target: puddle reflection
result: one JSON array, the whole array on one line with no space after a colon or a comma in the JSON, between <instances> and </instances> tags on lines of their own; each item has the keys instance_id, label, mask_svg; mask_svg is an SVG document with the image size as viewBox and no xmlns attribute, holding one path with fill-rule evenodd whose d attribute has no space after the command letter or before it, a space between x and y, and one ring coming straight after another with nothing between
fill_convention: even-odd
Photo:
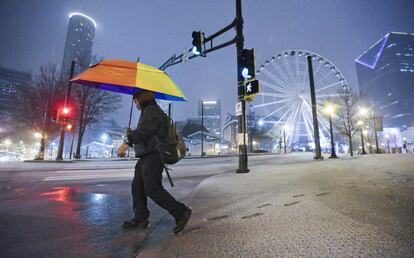
<instances>
[{"instance_id":1,"label":"puddle reflection","mask_svg":"<svg viewBox=\"0 0 414 258\"><path fill-rule=\"evenodd\" d=\"M41 192L40 195L47 198L52 201L58 202L59 204L55 211L57 215L69 219L81 219L87 223L87 224L97 226L107 224L116 217L115 211L119 210L120 202L117 198L109 194L81 192L78 187L54 187L51 191L45 192Z\"/></svg>"}]
</instances>

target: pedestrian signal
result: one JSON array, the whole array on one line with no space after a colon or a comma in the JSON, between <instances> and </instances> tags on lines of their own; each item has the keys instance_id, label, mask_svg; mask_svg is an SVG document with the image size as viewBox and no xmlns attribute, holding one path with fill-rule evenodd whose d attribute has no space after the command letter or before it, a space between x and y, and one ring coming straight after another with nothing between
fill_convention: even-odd
<instances>
[{"instance_id":1,"label":"pedestrian signal","mask_svg":"<svg viewBox=\"0 0 414 258\"><path fill-rule=\"evenodd\" d=\"M257 93L259 93L260 87L259 81L257 80L253 80L245 83L245 99L248 100L252 100Z\"/></svg>"}]
</instances>

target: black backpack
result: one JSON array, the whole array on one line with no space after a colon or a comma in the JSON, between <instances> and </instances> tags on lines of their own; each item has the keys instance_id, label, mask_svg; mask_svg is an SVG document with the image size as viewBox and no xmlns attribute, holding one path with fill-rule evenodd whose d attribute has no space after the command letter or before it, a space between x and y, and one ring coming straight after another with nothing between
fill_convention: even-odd
<instances>
[{"instance_id":1,"label":"black backpack","mask_svg":"<svg viewBox=\"0 0 414 258\"><path fill-rule=\"evenodd\" d=\"M152 108L160 110L164 114L166 119L166 123L168 123L167 134L164 140L161 143L159 139L156 135L156 139L159 144L159 150L162 157L164 163L171 165L176 163L180 160L185 157L186 151L186 147L183 138L180 133L177 129L175 124L173 120L165 114L160 107L155 107L151 106L147 108Z\"/></svg>"}]
</instances>

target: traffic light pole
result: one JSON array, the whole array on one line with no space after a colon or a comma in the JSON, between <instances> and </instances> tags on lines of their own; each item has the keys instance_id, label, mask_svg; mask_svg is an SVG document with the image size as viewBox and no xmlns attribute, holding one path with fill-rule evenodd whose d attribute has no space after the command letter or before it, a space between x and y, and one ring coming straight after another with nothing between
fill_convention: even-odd
<instances>
[{"instance_id":1,"label":"traffic light pole","mask_svg":"<svg viewBox=\"0 0 414 258\"><path fill-rule=\"evenodd\" d=\"M236 25L235 23L236 31L236 38L237 60L237 72L238 70L237 78L237 82L238 90L237 88L238 97L238 101L241 101L242 113L238 118L238 131L239 135L242 134L243 141L239 145L239 167L237 173L249 173L248 164L247 152L246 139L246 105L244 97L244 78L239 68L241 64L241 54L243 50L244 46L243 25L242 11L241 0L236 0Z\"/></svg>"},{"instance_id":2,"label":"traffic light pole","mask_svg":"<svg viewBox=\"0 0 414 258\"><path fill-rule=\"evenodd\" d=\"M63 122L61 126L61 133L59 142L58 151L57 155L56 160L63 160L63 151L65 136L65 123ZM65 99L64 108L66 108L68 100L70 99L71 90L72 82L69 82L67 90ZM70 71L70 79L72 78L74 73L75 61L72 61Z\"/></svg>"},{"instance_id":3,"label":"traffic light pole","mask_svg":"<svg viewBox=\"0 0 414 258\"><path fill-rule=\"evenodd\" d=\"M236 173L245 173L249 172L248 165L246 141L246 110L244 80L240 67L242 63L242 54L244 45L243 26L242 9L241 0L236 0L236 18L230 24L213 34L204 38L204 42L202 42L205 49L202 53L196 54L189 56L190 49L179 55L173 55L159 67L160 70L164 70L169 67L199 56L205 56L206 54L233 44L236 44L237 52L237 87L238 101L241 103L242 113L238 118L238 128L239 138L242 137L241 143L239 141L239 167ZM232 29L232 28L236 28L236 37L228 41L215 46L213 46L213 39ZM206 49L206 43L210 42L210 46Z\"/></svg>"},{"instance_id":4,"label":"traffic light pole","mask_svg":"<svg viewBox=\"0 0 414 258\"><path fill-rule=\"evenodd\" d=\"M201 106L201 157L205 156L204 155L204 102L202 99Z\"/></svg>"}]
</instances>

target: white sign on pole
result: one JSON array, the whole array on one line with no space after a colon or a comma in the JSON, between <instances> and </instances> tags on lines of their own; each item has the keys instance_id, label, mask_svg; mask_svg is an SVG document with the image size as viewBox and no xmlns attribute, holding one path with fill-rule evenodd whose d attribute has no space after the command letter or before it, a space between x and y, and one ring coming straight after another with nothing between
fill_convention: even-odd
<instances>
[{"instance_id":1,"label":"white sign on pole","mask_svg":"<svg viewBox=\"0 0 414 258\"><path fill-rule=\"evenodd\" d=\"M235 111L235 115L237 116L241 116L242 114L242 104L241 102L237 102L236 104Z\"/></svg>"}]
</instances>

